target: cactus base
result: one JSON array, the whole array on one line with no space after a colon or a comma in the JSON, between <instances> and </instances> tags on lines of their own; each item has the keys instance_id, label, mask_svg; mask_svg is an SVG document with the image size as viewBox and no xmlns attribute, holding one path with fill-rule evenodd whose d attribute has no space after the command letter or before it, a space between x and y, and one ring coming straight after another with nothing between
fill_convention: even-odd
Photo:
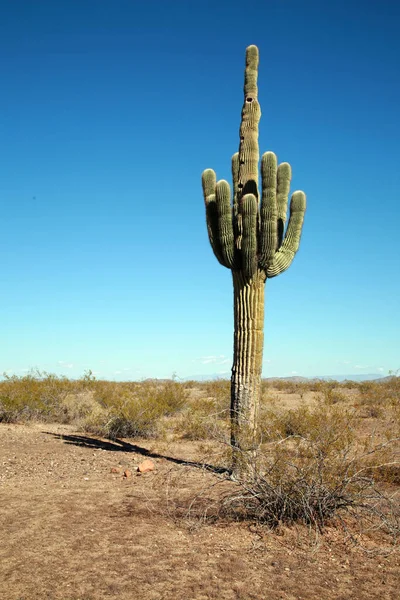
<instances>
[{"instance_id":1,"label":"cactus base","mask_svg":"<svg viewBox=\"0 0 400 600\"><path fill-rule=\"evenodd\" d=\"M233 472L237 468L244 458L247 463L248 454L254 453L256 448L257 430L257 421L260 398L264 333L264 300L266 276L264 270L257 270L254 276L250 278L246 277L242 271L233 271L234 303L234 353L231 383L231 441L233 452Z\"/></svg>"}]
</instances>

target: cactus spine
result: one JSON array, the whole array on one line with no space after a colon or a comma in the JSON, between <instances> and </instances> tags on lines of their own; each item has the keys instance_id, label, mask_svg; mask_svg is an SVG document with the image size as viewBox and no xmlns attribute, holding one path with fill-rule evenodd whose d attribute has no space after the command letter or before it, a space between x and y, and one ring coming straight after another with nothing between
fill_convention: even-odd
<instances>
[{"instance_id":1,"label":"cactus spine","mask_svg":"<svg viewBox=\"0 0 400 600\"><path fill-rule=\"evenodd\" d=\"M217 260L224 266L232 270L234 293L234 353L231 383L231 440L233 451L233 473L240 471L241 458L255 449L257 438L257 421L261 382L264 320L264 291L266 279L277 276L289 267L299 247L300 239L306 204L305 194L298 190L291 196L289 221L285 231L291 175L291 169L288 163L277 164L277 158L273 152L266 152L261 158L261 173L262 191L260 199L258 169L259 161L258 128L261 113L258 97L257 79L259 55L257 46L251 45L246 49L246 60L244 90L244 102L241 115L239 151L232 157L233 203L229 183L224 180L217 181L215 172L209 168L202 173L202 181L209 240Z\"/></svg>"}]
</instances>

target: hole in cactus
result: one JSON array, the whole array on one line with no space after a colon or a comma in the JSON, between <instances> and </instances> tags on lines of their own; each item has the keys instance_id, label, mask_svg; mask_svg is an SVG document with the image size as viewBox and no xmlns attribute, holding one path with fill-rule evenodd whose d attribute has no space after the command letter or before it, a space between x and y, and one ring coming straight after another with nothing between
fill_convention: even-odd
<instances>
[{"instance_id":1,"label":"hole in cactus","mask_svg":"<svg viewBox=\"0 0 400 600\"><path fill-rule=\"evenodd\" d=\"M249 194L253 194L257 199L258 197L258 192L257 185L255 181L250 179L246 183L243 189L243 195Z\"/></svg>"},{"instance_id":2,"label":"hole in cactus","mask_svg":"<svg viewBox=\"0 0 400 600\"><path fill-rule=\"evenodd\" d=\"M247 97L246 100L246 102L251 103L253 100L253 98L249 97Z\"/></svg>"},{"instance_id":3,"label":"hole in cactus","mask_svg":"<svg viewBox=\"0 0 400 600\"><path fill-rule=\"evenodd\" d=\"M242 158L240 161L240 165L241 163L243 165L245 162Z\"/></svg>"},{"instance_id":4,"label":"hole in cactus","mask_svg":"<svg viewBox=\"0 0 400 600\"><path fill-rule=\"evenodd\" d=\"M241 183L239 183L238 186L239 189L242 189L243 188L243 184Z\"/></svg>"}]
</instances>

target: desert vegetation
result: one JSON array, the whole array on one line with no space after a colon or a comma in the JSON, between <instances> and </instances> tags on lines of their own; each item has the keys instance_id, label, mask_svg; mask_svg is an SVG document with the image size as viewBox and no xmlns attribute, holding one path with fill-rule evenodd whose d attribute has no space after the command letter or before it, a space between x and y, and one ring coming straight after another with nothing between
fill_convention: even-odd
<instances>
[{"instance_id":1,"label":"desert vegetation","mask_svg":"<svg viewBox=\"0 0 400 600\"><path fill-rule=\"evenodd\" d=\"M337 517L342 522L350 516L365 529L379 527L395 540L398 532L398 508L396 497L400 483L399 447L400 431L400 378L395 376L382 381L357 383L353 382L314 381L297 383L283 380L263 381L257 445L258 449L250 459L247 452L242 456L246 463L243 476L231 480L230 410L230 383L225 380L202 382L180 382L176 380L150 380L138 382L116 382L97 380L89 371L81 379L73 380L47 373L33 372L23 376L6 376L0 383L0 419L3 424L37 421L72 425L79 432L112 440L127 438L159 440L172 442L199 441L211 449L221 490L211 500L206 512L214 518L254 521L275 528L282 524L299 522L322 530L327 522Z\"/></svg>"},{"instance_id":2,"label":"desert vegetation","mask_svg":"<svg viewBox=\"0 0 400 600\"><path fill-rule=\"evenodd\" d=\"M259 600L268 584L271 598L345 598L352 589L356 598L370 598L370 590L385 587L387 599L396 597L398 558L400 463L400 377L374 382L346 382L262 380L257 448L251 457L244 451L241 476L232 476L232 450L230 436L230 381L224 380L201 382L172 379L125 382L97 380L89 371L77 381L38 371L21 376L5 376L0 383L0 523L4 535L0 555L0 594L9 599L100 600L111 597L132 598L132 585L140 586L140 598L175 598ZM134 472L143 459L154 461L154 470L139 478ZM245 584L251 578L251 590Z\"/></svg>"}]
</instances>

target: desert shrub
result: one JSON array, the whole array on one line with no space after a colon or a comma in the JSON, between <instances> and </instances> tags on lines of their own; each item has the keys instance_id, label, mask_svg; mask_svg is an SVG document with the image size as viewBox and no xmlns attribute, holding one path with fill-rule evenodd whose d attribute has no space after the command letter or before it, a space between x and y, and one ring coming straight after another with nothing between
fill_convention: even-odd
<instances>
[{"instance_id":1,"label":"desert shrub","mask_svg":"<svg viewBox=\"0 0 400 600\"><path fill-rule=\"evenodd\" d=\"M392 405L393 406L399 406L400 402L400 376L394 377L385 384L384 385L386 396Z\"/></svg>"},{"instance_id":2,"label":"desert shrub","mask_svg":"<svg viewBox=\"0 0 400 600\"><path fill-rule=\"evenodd\" d=\"M332 517L340 517L346 512L352 514L357 519L378 519L388 532L397 535L400 531L399 515L392 498L384 494L378 487L374 475L374 470L363 464L362 457L348 456L341 454L336 457L328 457L303 439L285 449L285 444L271 448L268 466L238 479L235 483L236 491L230 490L221 500L221 514L239 519L253 520L275 527L283 523L302 522L316 527L321 530Z\"/></svg>"},{"instance_id":3,"label":"desert shrub","mask_svg":"<svg viewBox=\"0 0 400 600\"><path fill-rule=\"evenodd\" d=\"M96 380L90 370L79 380L71 380L51 374L35 371L22 377L5 375L4 381L0 382L0 421L7 422L34 419L74 424L79 429L107 437L151 436L156 432L158 419L175 413L183 408L187 401L187 391L183 385L175 381L115 382Z\"/></svg>"},{"instance_id":4,"label":"desert shrub","mask_svg":"<svg viewBox=\"0 0 400 600\"><path fill-rule=\"evenodd\" d=\"M187 380L182 383L184 384L182 384L185 389L189 389L190 390L198 386L198 382L194 380Z\"/></svg>"},{"instance_id":5,"label":"desert shrub","mask_svg":"<svg viewBox=\"0 0 400 600\"><path fill-rule=\"evenodd\" d=\"M179 423L176 424L175 431L179 433L183 439L190 440L202 440L209 439L213 434L215 427L211 416L212 412L215 408L213 401L208 399L203 399L192 402L190 409L183 415Z\"/></svg>"},{"instance_id":6,"label":"desert shrub","mask_svg":"<svg viewBox=\"0 0 400 600\"><path fill-rule=\"evenodd\" d=\"M365 407L381 406L384 402L384 390L382 386L374 382L369 381L365 381L360 383L358 388L359 392L359 404Z\"/></svg>"},{"instance_id":7,"label":"desert shrub","mask_svg":"<svg viewBox=\"0 0 400 600\"><path fill-rule=\"evenodd\" d=\"M219 439L225 435L229 428L229 410L225 408L221 409L219 398L198 398L192 401L184 412L183 412L179 421L174 424L175 433L179 434L182 439L191 440L215 440Z\"/></svg>"},{"instance_id":8,"label":"desert shrub","mask_svg":"<svg viewBox=\"0 0 400 600\"><path fill-rule=\"evenodd\" d=\"M207 381L202 384L202 390L206 396L213 399L213 410L217 409L223 411L228 410L230 405L231 384L230 380L220 379L213 380Z\"/></svg>"},{"instance_id":9,"label":"desert shrub","mask_svg":"<svg viewBox=\"0 0 400 600\"><path fill-rule=\"evenodd\" d=\"M383 381L368 381L359 383L358 389L359 393L358 405L362 410L362 416L366 417L379 418L388 415L392 412L395 414L400 402L400 377L392 377Z\"/></svg>"},{"instance_id":10,"label":"desert shrub","mask_svg":"<svg viewBox=\"0 0 400 600\"><path fill-rule=\"evenodd\" d=\"M303 387L304 387L301 382L288 380L284 380L282 381L274 381L274 387L280 391L284 391L285 393L292 394L299 394L303 391Z\"/></svg>"},{"instance_id":11,"label":"desert shrub","mask_svg":"<svg viewBox=\"0 0 400 600\"><path fill-rule=\"evenodd\" d=\"M339 383L339 386L348 389L358 389L359 385L359 382L352 380L346 380Z\"/></svg>"},{"instance_id":12,"label":"desert shrub","mask_svg":"<svg viewBox=\"0 0 400 600\"><path fill-rule=\"evenodd\" d=\"M339 383L333 380L327 380L315 379L303 381L280 379L275 379L267 382L269 388L272 389L289 394L297 394L303 397L308 392L316 392L325 393L327 390L339 387Z\"/></svg>"},{"instance_id":13,"label":"desert shrub","mask_svg":"<svg viewBox=\"0 0 400 600\"><path fill-rule=\"evenodd\" d=\"M346 395L339 389L335 387L335 389L331 386L327 386L321 390L321 397L324 403L331 405L338 403L342 403L347 401Z\"/></svg>"},{"instance_id":14,"label":"desert shrub","mask_svg":"<svg viewBox=\"0 0 400 600\"><path fill-rule=\"evenodd\" d=\"M183 439L190 440L214 440L226 437L226 433L229 427L230 397L230 381L222 378L198 383L196 393L192 398L178 420L172 424L173 431Z\"/></svg>"},{"instance_id":15,"label":"desert shrub","mask_svg":"<svg viewBox=\"0 0 400 600\"><path fill-rule=\"evenodd\" d=\"M260 408L262 413L269 408L275 405L279 400L279 394L277 394L275 389L266 382L262 382L260 398Z\"/></svg>"},{"instance_id":16,"label":"desert shrub","mask_svg":"<svg viewBox=\"0 0 400 600\"><path fill-rule=\"evenodd\" d=\"M106 416L107 412L94 397L94 392L90 390L85 390L66 394L61 400L59 406L59 420L64 423L73 424L79 429L81 428L87 431L88 423L94 423L99 422Z\"/></svg>"},{"instance_id":17,"label":"desert shrub","mask_svg":"<svg viewBox=\"0 0 400 600\"><path fill-rule=\"evenodd\" d=\"M369 473L374 479L376 481L382 482L390 484L394 486L400 486L400 462L397 460L397 464L385 463L376 467L372 467Z\"/></svg>"},{"instance_id":18,"label":"desert shrub","mask_svg":"<svg viewBox=\"0 0 400 600\"><path fill-rule=\"evenodd\" d=\"M332 380L326 380L316 378L302 384L310 391L323 393L327 390L331 389L337 386L337 382Z\"/></svg>"},{"instance_id":19,"label":"desert shrub","mask_svg":"<svg viewBox=\"0 0 400 600\"><path fill-rule=\"evenodd\" d=\"M233 485L220 499L220 514L230 518L252 520L275 527L282 523L304 522L321 530L333 516L341 519L345 513L351 515L359 523L381 527L395 537L399 532L399 513L393 498L385 494L379 483L385 480L396 481L399 464L395 452L396 439L377 444L372 438L360 444L355 428L356 419L354 414L337 405L319 405L313 410L304 408L271 415L267 439L254 459L244 454L242 468Z\"/></svg>"},{"instance_id":20,"label":"desert shrub","mask_svg":"<svg viewBox=\"0 0 400 600\"><path fill-rule=\"evenodd\" d=\"M376 405L373 401L371 402L367 402L363 403L364 410L363 415L364 417L377 419L378 418L382 417L384 413L383 407Z\"/></svg>"},{"instance_id":21,"label":"desert shrub","mask_svg":"<svg viewBox=\"0 0 400 600\"><path fill-rule=\"evenodd\" d=\"M387 436L386 437L388 438L393 437L400 438L400 401L392 407L391 412L391 421L389 431Z\"/></svg>"},{"instance_id":22,"label":"desert shrub","mask_svg":"<svg viewBox=\"0 0 400 600\"><path fill-rule=\"evenodd\" d=\"M393 376L381 382L376 382L376 386L381 389L381 396L384 400L384 401L393 405L398 405L400 401L400 376Z\"/></svg>"},{"instance_id":23,"label":"desert shrub","mask_svg":"<svg viewBox=\"0 0 400 600\"><path fill-rule=\"evenodd\" d=\"M11 422L34 419L51 420L58 416L60 402L64 396L74 389L75 383L63 377L35 370L23 376L4 374L4 380L0 382L0 421L7 422Z\"/></svg>"},{"instance_id":24,"label":"desert shrub","mask_svg":"<svg viewBox=\"0 0 400 600\"><path fill-rule=\"evenodd\" d=\"M263 398L266 396L270 395L272 389L273 390L274 388L273 383L266 379L262 379L261 382L261 398Z\"/></svg>"},{"instance_id":25,"label":"desert shrub","mask_svg":"<svg viewBox=\"0 0 400 600\"><path fill-rule=\"evenodd\" d=\"M122 382L118 383L110 382L98 382L93 391L95 400L104 411L98 413L97 418L90 414L83 425L85 430L113 439L120 437L153 437L157 432L159 419L173 414L181 410L187 402L187 391L183 385L174 381L159 382L152 380L144 382Z\"/></svg>"},{"instance_id":26,"label":"desert shrub","mask_svg":"<svg viewBox=\"0 0 400 600\"><path fill-rule=\"evenodd\" d=\"M262 424L266 422L267 415L270 414L273 409L277 406L279 406L279 395L274 396L270 395L271 390L268 390L268 392L262 395L260 401L260 407L259 420Z\"/></svg>"},{"instance_id":27,"label":"desert shrub","mask_svg":"<svg viewBox=\"0 0 400 600\"><path fill-rule=\"evenodd\" d=\"M359 383L358 388L362 401L374 401L380 403L397 403L400 399L400 377L392 376L391 378L380 381L381 380L373 381L367 381Z\"/></svg>"},{"instance_id":28,"label":"desert shrub","mask_svg":"<svg viewBox=\"0 0 400 600\"><path fill-rule=\"evenodd\" d=\"M317 443L321 450L326 446L331 449L338 449L342 443L349 443L355 438L355 414L343 407L335 405L329 406L320 404L313 408L302 406L296 409L284 410L266 408L261 415L260 432L261 442L267 442L296 437L303 438L311 443Z\"/></svg>"}]
</instances>

